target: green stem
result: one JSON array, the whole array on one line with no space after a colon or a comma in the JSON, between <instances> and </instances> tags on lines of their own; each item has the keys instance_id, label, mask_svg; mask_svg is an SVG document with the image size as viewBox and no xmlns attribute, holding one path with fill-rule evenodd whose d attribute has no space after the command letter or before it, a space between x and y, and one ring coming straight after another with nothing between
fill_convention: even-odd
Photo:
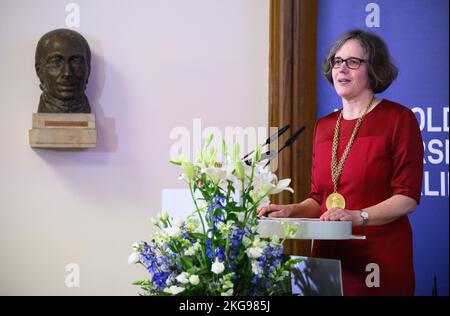
<instances>
[{"instance_id":1,"label":"green stem","mask_svg":"<svg viewBox=\"0 0 450 316\"><path fill-rule=\"evenodd\" d=\"M231 192L231 187L230 182L231 181L227 180L228 185L227 186L226 202L227 206L229 204L229 200Z\"/></svg>"},{"instance_id":2,"label":"green stem","mask_svg":"<svg viewBox=\"0 0 450 316\"><path fill-rule=\"evenodd\" d=\"M254 177L255 163L256 163L254 158L252 161L251 170L251 174L249 179L249 183L248 192L245 192L244 187L244 181L242 181L243 193L243 205L245 209L244 224L245 226L248 219L248 215L250 212L246 206L245 200L245 196L248 194L250 194L250 189L252 186L253 179Z\"/></svg>"},{"instance_id":3,"label":"green stem","mask_svg":"<svg viewBox=\"0 0 450 316\"><path fill-rule=\"evenodd\" d=\"M248 211L246 207L246 202L245 195L246 197L245 186L245 177L242 181L241 179L242 191L241 196L242 202L242 206L244 209L244 229L246 226L246 222L248 215Z\"/></svg>"},{"instance_id":4,"label":"green stem","mask_svg":"<svg viewBox=\"0 0 450 316\"><path fill-rule=\"evenodd\" d=\"M252 204L252 206L248 209L253 210L262 200L263 199L269 194L265 193L267 194L262 195L257 201ZM248 210L249 213L256 214L255 212L250 212L247 208L246 211L246 215L244 220L245 220L244 222L245 224L248 218L247 213ZM254 216L252 216L252 219L254 219Z\"/></svg>"},{"instance_id":5,"label":"green stem","mask_svg":"<svg viewBox=\"0 0 450 316\"><path fill-rule=\"evenodd\" d=\"M190 181L189 183L189 187L190 193L196 208L196 210L200 219L202 225L203 231L203 232L206 236L206 232L204 222L200 212L200 208L199 208L196 200L192 189L192 185Z\"/></svg>"},{"instance_id":6,"label":"green stem","mask_svg":"<svg viewBox=\"0 0 450 316\"><path fill-rule=\"evenodd\" d=\"M263 199L270 194L265 193L267 194L262 195L257 201L252 204L252 208L258 206L258 205L262 200Z\"/></svg>"},{"instance_id":7,"label":"green stem","mask_svg":"<svg viewBox=\"0 0 450 316\"><path fill-rule=\"evenodd\" d=\"M201 222L203 230L203 235L204 233L205 239L207 237L205 227L204 222L202 217L196 200L192 189L192 184L193 183L189 182L189 187L190 193L195 205L196 209L197 212ZM206 259L207 258L205 249L205 245L202 245L202 252L205 263L205 267L206 266L208 265Z\"/></svg>"},{"instance_id":8,"label":"green stem","mask_svg":"<svg viewBox=\"0 0 450 316\"><path fill-rule=\"evenodd\" d=\"M225 248L225 258L227 261L229 266L228 254L229 248L229 235L230 231L229 233L227 229L226 245ZM226 223L225 225L227 225Z\"/></svg>"},{"instance_id":9,"label":"green stem","mask_svg":"<svg viewBox=\"0 0 450 316\"><path fill-rule=\"evenodd\" d=\"M245 200L245 177L242 181L241 179L242 193L241 192L242 203L242 207L246 208L245 207L245 203L246 205Z\"/></svg>"}]
</instances>

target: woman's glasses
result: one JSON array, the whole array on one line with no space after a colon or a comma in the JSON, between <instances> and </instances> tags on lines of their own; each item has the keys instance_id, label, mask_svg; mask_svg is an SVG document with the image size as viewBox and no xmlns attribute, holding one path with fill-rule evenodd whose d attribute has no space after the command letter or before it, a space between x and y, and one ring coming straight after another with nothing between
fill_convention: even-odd
<instances>
[{"instance_id":1,"label":"woman's glasses","mask_svg":"<svg viewBox=\"0 0 450 316\"><path fill-rule=\"evenodd\" d=\"M338 57L337 57L330 60L330 65L334 68L336 69L341 67L344 62L348 68L351 69L358 69L362 63L367 62L367 60L354 57L352 57L345 59Z\"/></svg>"}]
</instances>

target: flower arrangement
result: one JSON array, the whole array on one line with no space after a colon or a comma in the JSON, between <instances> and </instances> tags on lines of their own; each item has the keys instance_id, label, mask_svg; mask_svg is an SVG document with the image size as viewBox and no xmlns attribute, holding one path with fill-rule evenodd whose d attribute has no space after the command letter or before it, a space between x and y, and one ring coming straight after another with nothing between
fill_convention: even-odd
<instances>
[{"instance_id":1,"label":"flower arrangement","mask_svg":"<svg viewBox=\"0 0 450 316\"><path fill-rule=\"evenodd\" d=\"M291 266L298 262L298 259L289 259L282 255L284 239L296 229L286 225L283 240L274 235L271 239L259 238L257 230L258 224L257 209L269 202L268 196L287 190L293 192L289 186L290 178L278 181L276 175L264 168L266 161L261 161L261 147L256 148L248 165L239 158L239 145L235 144L230 155L224 140L221 147L222 161L217 161L217 149L208 149L213 138L211 134L200 152L198 161L194 163L183 157L170 161L182 168L181 178L187 182L196 210L181 223L175 223L167 213L160 214L153 222L159 229L150 242L133 243L133 250L128 263L138 263L144 266L150 274L148 279L132 283L141 287L145 295L212 295L217 296L278 295L289 294L289 279ZM195 198L200 194L201 198Z\"/></svg>"}]
</instances>

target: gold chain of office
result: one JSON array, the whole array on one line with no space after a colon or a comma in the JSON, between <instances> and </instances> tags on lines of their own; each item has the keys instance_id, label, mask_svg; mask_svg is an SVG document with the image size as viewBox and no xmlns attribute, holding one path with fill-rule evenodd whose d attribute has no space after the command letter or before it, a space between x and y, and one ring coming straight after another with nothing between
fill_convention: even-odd
<instances>
[{"instance_id":1,"label":"gold chain of office","mask_svg":"<svg viewBox=\"0 0 450 316\"><path fill-rule=\"evenodd\" d=\"M333 138L332 149L331 169L331 173L334 189L334 193L338 192L337 191L337 187L338 181L342 171L345 161L352 146L357 133L365 115L366 115L370 108L373 102L374 98L373 96L371 100L366 108L362 116L358 118L354 128L351 136L349 140L342 156L338 165L337 160L337 155L339 139L340 122L342 117L342 109L337 120Z\"/></svg>"}]
</instances>

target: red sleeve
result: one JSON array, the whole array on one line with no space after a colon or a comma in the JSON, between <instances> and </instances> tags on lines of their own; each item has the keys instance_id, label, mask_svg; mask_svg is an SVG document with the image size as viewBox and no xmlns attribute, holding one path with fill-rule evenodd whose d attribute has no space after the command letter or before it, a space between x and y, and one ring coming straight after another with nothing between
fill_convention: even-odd
<instances>
[{"instance_id":1,"label":"red sleeve","mask_svg":"<svg viewBox=\"0 0 450 316\"><path fill-rule=\"evenodd\" d=\"M317 185L317 176L315 170L316 170L317 160L315 153L317 141L316 135L317 133L318 123L316 122L313 139L312 160L311 184L311 188L310 192L309 197L313 199L320 205L322 205L323 199L322 195L319 193Z\"/></svg>"},{"instance_id":2,"label":"red sleeve","mask_svg":"<svg viewBox=\"0 0 450 316\"><path fill-rule=\"evenodd\" d=\"M423 170L423 160L424 152L422 139L418 123L412 111L406 108L398 117L392 136L392 146L393 176L391 181L391 185L394 195L401 194L413 198L420 204Z\"/></svg>"}]
</instances>

